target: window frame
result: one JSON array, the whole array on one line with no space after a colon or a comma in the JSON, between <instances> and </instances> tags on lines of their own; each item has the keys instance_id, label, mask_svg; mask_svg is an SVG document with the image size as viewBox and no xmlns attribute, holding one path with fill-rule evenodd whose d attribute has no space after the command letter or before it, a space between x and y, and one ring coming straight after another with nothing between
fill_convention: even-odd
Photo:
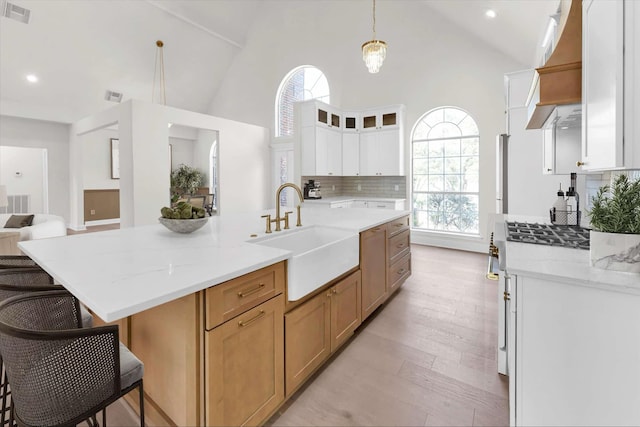
<instances>
[{"instance_id":1,"label":"window frame","mask_svg":"<svg viewBox=\"0 0 640 427\"><path fill-rule=\"evenodd\" d=\"M311 69L316 70L319 74L313 85L309 88L304 86L304 79L303 82L303 99L295 101L293 102L303 101L313 99L317 99L328 104L330 103L330 88L328 79L325 73L317 67L312 65L301 65L290 70L281 81L276 94L275 101L275 123L274 134L275 138L284 138L292 136L290 135L284 135L281 133L282 111L281 107L283 91L288 85L291 79L298 73L302 71L303 73ZM319 83L326 86L326 94L320 93L314 93L313 89ZM291 111L293 111L293 105L291 105ZM307 96L309 94L312 96Z\"/></svg>"},{"instance_id":2,"label":"window frame","mask_svg":"<svg viewBox=\"0 0 640 427\"><path fill-rule=\"evenodd\" d=\"M459 107L453 106L439 106L428 111L419 117L412 129L410 137L411 183L411 197L410 201L412 214L411 229L417 231L435 233L446 233L472 237L480 236L480 133L478 123L469 112ZM429 224L418 224L418 214L422 212L431 212L428 208L429 198L434 195L442 195L438 211L443 215L447 215L447 203L459 204L456 216L463 220L462 210L464 206L460 197L471 196L476 200L471 204L475 209L475 215L472 219L472 226L462 229L459 225L456 230L449 229L445 226L440 227ZM425 143L442 141L442 156L431 156L428 148L425 156L416 157L416 143ZM416 176L424 176L428 182L432 176L442 177L442 186L440 190L432 190L428 185L426 190L422 189L418 190ZM475 181L475 191L463 190L464 177L469 176L462 162L465 159L472 159L472 168L476 168L476 173L471 176ZM438 126L443 124L455 124L460 132L454 136L438 136L430 137L429 133ZM452 191L447 188L446 176L459 176L458 191ZM457 155L446 155L447 141L458 141L459 145ZM459 171L455 173L447 173L447 159L458 159ZM467 133L463 132L459 125L466 120L470 120L471 127L475 132ZM426 173L416 174L416 160L426 162ZM437 162L442 159L441 170L430 174L431 159ZM464 152L464 141L474 141L475 146L471 155ZM447 120L447 110L455 110L453 115L460 115L461 119L455 123ZM422 208L426 205L427 209L418 209L416 195L425 195ZM416 135L416 131L428 128L427 135ZM442 114L442 119L433 121L437 114Z\"/></svg>"}]
</instances>

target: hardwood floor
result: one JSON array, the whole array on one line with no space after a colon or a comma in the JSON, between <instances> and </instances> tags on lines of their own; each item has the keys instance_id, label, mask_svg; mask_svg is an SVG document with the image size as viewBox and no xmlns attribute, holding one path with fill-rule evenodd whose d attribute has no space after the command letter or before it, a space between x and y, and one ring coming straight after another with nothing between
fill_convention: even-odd
<instances>
[{"instance_id":1,"label":"hardwood floor","mask_svg":"<svg viewBox=\"0 0 640 427\"><path fill-rule=\"evenodd\" d=\"M364 323L350 342L339 352L266 423L270 426L472 426L508 426L508 380L497 373L496 361L497 325L497 282L485 279L486 255L425 246L412 245L412 275L397 293ZM137 421L118 401L110 411L109 425L135 425Z\"/></svg>"}]
</instances>

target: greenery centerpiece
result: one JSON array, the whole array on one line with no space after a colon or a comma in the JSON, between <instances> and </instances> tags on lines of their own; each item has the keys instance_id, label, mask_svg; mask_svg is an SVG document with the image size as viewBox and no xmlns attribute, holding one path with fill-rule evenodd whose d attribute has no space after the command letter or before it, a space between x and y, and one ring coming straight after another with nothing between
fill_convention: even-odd
<instances>
[{"instance_id":1,"label":"greenery centerpiece","mask_svg":"<svg viewBox=\"0 0 640 427\"><path fill-rule=\"evenodd\" d=\"M206 224L207 220L205 216L205 211L203 208L195 207L186 202L178 202L174 207L165 207L161 208L161 217L159 218L159 222L171 231L182 233L190 233L200 228Z\"/></svg>"},{"instance_id":2,"label":"greenery centerpiece","mask_svg":"<svg viewBox=\"0 0 640 427\"><path fill-rule=\"evenodd\" d=\"M180 164L179 167L171 172L170 181L173 192L172 197L184 195L193 195L204 182L204 174L196 168L188 166L184 164Z\"/></svg>"},{"instance_id":3,"label":"greenery centerpiece","mask_svg":"<svg viewBox=\"0 0 640 427\"><path fill-rule=\"evenodd\" d=\"M640 273L640 179L632 180L625 174L620 174L614 180L612 186L606 185L601 187L592 199L592 209L588 212L592 229L590 233L590 248L591 264L596 267L606 269Z\"/></svg>"}]
</instances>

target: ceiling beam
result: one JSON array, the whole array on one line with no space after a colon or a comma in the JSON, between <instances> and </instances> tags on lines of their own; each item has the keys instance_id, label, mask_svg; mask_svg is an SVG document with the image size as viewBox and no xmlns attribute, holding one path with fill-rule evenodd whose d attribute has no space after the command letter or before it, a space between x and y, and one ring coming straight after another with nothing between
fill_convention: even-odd
<instances>
[{"instance_id":1,"label":"ceiling beam","mask_svg":"<svg viewBox=\"0 0 640 427\"><path fill-rule=\"evenodd\" d=\"M223 35L201 25L184 16L179 14L152 0L146 0L147 3L182 21L194 27L199 29L208 34L240 49L242 49L243 45Z\"/></svg>"}]
</instances>

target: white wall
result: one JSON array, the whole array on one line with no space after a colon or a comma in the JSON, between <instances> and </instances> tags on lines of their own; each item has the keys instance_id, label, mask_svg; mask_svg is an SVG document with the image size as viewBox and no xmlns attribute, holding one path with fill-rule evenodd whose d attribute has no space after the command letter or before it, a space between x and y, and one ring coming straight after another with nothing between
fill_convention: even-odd
<instances>
[{"instance_id":1,"label":"white wall","mask_svg":"<svg viewBox=\"0 0 640 427\"><path fill-rule=\"evenodd\" d=\"M64 124L5 116L0 116L0 146L42 148L47 150L48 175L49 213L63 216L68 222L70 217L69 178L69 124Z\"/></svg>"},{"instance_id":2,"label":"white wall","mask_svg":"<svg viewBox=\"0 0 640 427\"><path fill-rule=\"evenodd\" d=\"M186 139L178 138L170 138L169 141L171 145L172 161L171 169L174 170L178 168L182 164L193 166L194 156L194 141Z\"/></svg>"},{"instance_id":3,"label":"white wall","mask_svg":"<svg viewBox=\"0 0 640 427\"><path fill-rule=\"evenodd\" d=\"M27 211L24 205L23 210L14 212L48 213L47 195L44 190L45 182L46 162L47 150L39 148L14 147L0 146L0 183L7 185L7 191L9 195L29 195L29 207Z\"/></svg>"},{"instance_id":4,"label":"white wall","mask_svg":"<svg viewBox=\"0 0 640 427\"><path fill-rule=\"evenodd\" d=\"M464 241L460 247L485 251L489 242L485 233L489 214L495 211L495 135L505 132L503 74L526 67L484 44L418 1L393 0L377 2L377 36L388 43L387 57L379 74L369 74L362 60L360 45L371 38L371 3L361 1L328 1L294 1L271 2L248 35L245 47L237 56L211 106L210 113L217 116L228 117L270 128L273 136L276 91L283 77L293 68L307 63L322 69L328 79L331 91L331 104L344 108L362 108L401 103L406 105L405 138L408 170L409 141L412 127L422 114L438 106L453 105L468 111L478 123L481 136L481 168L480 231L483 236L474 242Z\"/></svg>"},{"instance_id":5,"label":"white wall","mask_svg":"<svg viewBox=\"0 0 640 427\"><path fill-rule=\"evenodd\" d=\"M82 140L83 160L83 175L84 189L119 189L119 179L111 179L111 138L118 138L118 131L111 129L103 129L85 135Z\"/></svg>"}]
</instances>

